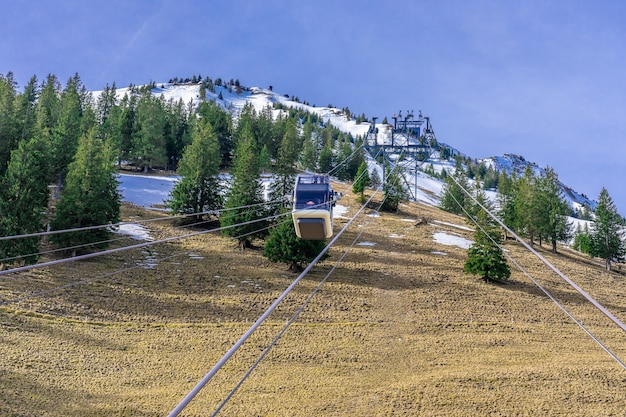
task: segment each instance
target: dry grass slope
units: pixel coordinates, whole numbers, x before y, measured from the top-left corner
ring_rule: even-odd
[[[362,230],[362,240],[374,246],[355,246],[299,318],[220,413],[225,416],[378,416],[401,415],[440,416],[593,416],[626,415],[626,372],[515,267],[509,284],[489,284],[463,273],[464,249],[434,242],[435,231],[470,238],[462,219],[431,207],[412,203],[401,205],[401,213],[360,217],[331,250],[331,257],[314,269],[182,413],[186,416],[209,416]],[[0,307],[0,416],[166,416],[295,278],[283,265],[271,264],[257,251],[240,252],[232,241],[209,234],[139,250],[0,278],[0,300],[6,300],[84,280],[88,282]],[[549,290],[620,358],[626,359],[625,334],[515,242],[505,246],[520,264]],[[626,317],[624,274],[603,272],[601,264],[564,248],[555,256],[540,248],[540,252],[623,321]],[[154,238],[184,233],[167,222],[146,224]],[[156,213],[125,206],[124,219],[155,217]],[[353,195],[348,192],[342,201],[352,215],[357,208]],[[338,218],[334,229],[339,230],[347,220]],[[106,277],[113,271],[135,267]]]

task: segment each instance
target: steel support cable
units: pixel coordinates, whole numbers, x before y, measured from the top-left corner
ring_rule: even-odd
[[[364,143],[354,149],[353,152],[342,161],[329,171],[325,174],[330,176],[333,172],[339,169],[342,165],[347,164],[347,160],[348,161],[356,155],[357,151],[363,148],[364,144]]]
[[[120,252],[126,250],[141,248],[161,243],[165,243],[181,239],[193,237],[205,234],[229,229],[268,220],[272,220],[284,216],[292,214],[290,213],[282,213],[277,215],[268,216],[264,218],[247,221],[236,224],[188,234],[180,236],[175,236],[154,241],[137,244],[118,248],[110,249],[98,252],[75,256],[76,257],[66,258],[30,265],[0,271],[0,276],[12,273],[27,271],[37,268],[49,266],[96,257],[99,256]]]
[[[452,198],[466,215],[482,232],[486,236],[506,255],[509,260],[519,268],[521,272],[525,275],[569,317],[593,340],[610,356],[623,368],[626,370],[626,364],[615,354],[596,336],[563,305],[545,288],[533,277],[515,260],[511,254],[504,250],[504,248],[490,236],[484,228],[473,218],[469,214],[465,208],[458,201],[451,193]]]
[[[301,280],[323,256],[365,208],[374,195],[370,198],[344,226],[335,236],[320,252],[293,282],[287,288],[257,320],[246,332],[228,351],[218,362],[197,384],[172,411],[167,417],[173,417],[178,415],[208,382],[258,328],[276,308],[283,300],[297,285]]]
[[[591,303],[624,331],[626,331],[626,325],[598,302],[551,263],[515,233],[496,216],[488,210],[469,193],[469,192],[459,185],[454,176],[450,176],[460,188],[482,209],[503,228],[508,232],[528,250],[532,253],[554,272],[565,281],[580,294]]]
[[[188,217],[209,214],[219,214],[226,211],[238,210],[238,209],[275,204],[285,201],[287,197],[282,197],[271,201],[236,207],[217,210],[213,210],[195,213],[186,214],[133,221],[127,221],[109,224],[89,226],[74,228],[31,233],[18,235],[0,236],[0,241],[51,235],[65,233],[83,231],[94,230],[104,228],[117,227],[125,225],[130,225],[140,223],[144,223],[157,221],[170,220]]]
[[[234,395],[269,352],[276,344],[305,308],[312,299],[319,291],[323,285],[328,279],[347,255],[349,252],[359,240],[361,236],[374,220],[374,218],[371,218],[368,223],[364,226],[354,239],[352,243],[344,252],[336,262],[331,269],[307,298],[281,330],[266,348],[255,362],[244,375],[238,383],[222,402],[210,417],[215,417]],[[383,199],[375,213],[379,212],[386,198]],[[372,195],[366,204],[370,202],[373,197],[379,190],[378,188]]]
[[[34,293],[11,300],[0,301],[0,306],[17,303],[26,299],[32,298],[48,294],[59,290],[77,286],[82,284],[101,279],[134,269],[141,267],[141,265],[135,265],[135,266],[123,268],[115,271],[98,276],[66,284],[61,286],[35,293]],[[186,252],[168,256],[160,259],[157,261],[160,262],[175,257],[180,256],[185,254]],[[259,230],[263,230],[278,226],[285,222],[281,222],[270,226]],[[234,238],[239,238],[259,231],[252,232],[237,236]],[[291,221],[290,219],[286,221]]]

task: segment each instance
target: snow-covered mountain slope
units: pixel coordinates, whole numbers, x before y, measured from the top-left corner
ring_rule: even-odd
[[[319,116],[324,122],[329,123],[345,133],[349,133],[354,137],[365,137],[371,126],[369,122],[358,123],[354,118],[349,118],[342,110],[332,107],[319,107],[303,103],[286,95],[279,94],[270,88],[251,87],[247,88],[223,85],[214,87],[215,92],[206,91],[206,100],[213,100],[224,108],[230,111],[235,119],[246,104],[250,103],[258,113],[270,107],[275,117],[283,110],[274,109],[274,104],[278,103],[288,107],[299,108]],[[441,180],[432,177],[422,172],[414,172],[406,172],[407,184],[413,189],[411,193],[416,200],[437,205],[442,192],[443,184]],[[200,83],[155,83],[151,93],[162,96],[166,100],[181,101],[197,105],[201,102]],[[498,171],[504,170],[510,174],[514,171],[521,175],[528,165],[539,175],[544,169],[518,155],[506,154],[502,156],[478,159]],[[562,183],[565,197],[574,209],[587,205],[594,210],[596,203]],[[422,166],[432,165],[436,173],[444,169],[454,171],[454,161],[440,159],[437,151]],[[391,126],[387,124],[377,123],[379,144],[391,143]],[[396,145],[416,145],[410,140],[396,135],[394,139]],[[369,170],[376,169],[381,177],[382,169],[373,158],[368,158]],[[116,92],[118,99],[131,92],[131,88],[118,88]],[[444,145],[452,150],[452,154],[464,155],[449,145]],[[96,90],[92,95],[96,98],[102,93]]]
[[[518,177],[522,176],[527,168],[530,167],[536,176],[543,175],[545,170],[534,163],[528,161],[522,156],[511,154],[506,154],[502,156],[495,156],[479,159],[488,167],[492,167],[498,172],[505,171],[510,176],[514,171]],[[561,185],[565,198],[574,210],[581,209],[586,206],[594,211],[597,203],[586,196],[577,192],[561,182]]]

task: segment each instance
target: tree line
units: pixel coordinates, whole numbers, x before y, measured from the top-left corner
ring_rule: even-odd
[[[567,217],[573,213],[565,198],[558,176],[552,168],[548,167],[538,174],[529,166],[520,177],[514,171],[510,176],[503,170],[498,177],[497,186],[497,197],[495,202],[485,201],[485,207],[497,214],[500,220],[510,229],[517,234],[526,237],[532,247],[537,241],[541,247],[543,242],[550,243],[552,253],[557,253],[557,243],[573,241],[573,248],[595,257],[604,258],[607,270],[611,270],[612,262],[622,262],[626,253],[626,246],[623,239],[624,222],[606,189],[601,189],[595,213],[585,215],[592,219],[588,228],[574,230]],[[478,182],[471,186],[469,181],[463,170],[457,170],[455,174],[446,178],[440,206],[444,210],[467,217],[474,220],[481,219],[479,224],[492,231],[488,239],[494,243],[500,241],[498,229],[492,220],[482,218],[479,213],[483,210],[476,205],[474,199],[486,200]],[[477,251],[473,250],[468,254],[470,259],[478,257]],[[484,238],[477,244],[485,246]],[[471,191],[472,198],[463,189]]]
[[[279,204],[270,209],[264,202],[260,177],[263,172],[272,171],[275,177],[269,199],[277,199],[290,195],[297,169],[328,172],[343,180],[352,180],[364,159],[363,151],[359,150],[361,139],[342,132],[312,113],[279,105],[269,106],[258,112],[249,103],[239,112],[225,106],[214,93],[221,89],[242,88],[237,80],[226,83],[205,78],[201,83],[199,95],[206,97],[209,90],[215,99],[200,100],[200,105],[165,99],[154,91],[155,83],[143,87],[130,86],[121,97],[113,83],[95,97],[87,91],[77,73],[63,85],[52,73],[40,83],[34,76],[19,93],[12,72],[0,77],[0,236],[23,235],[48,229],[59,230],[119,222],[121,197],[117,191],[116,173],[123,166],[146,172],[156,168],[176,170],[182,177],[166,203],[172,213],[185,214],[201,213],[197,217],[212,217],[205,212],[227,209],[218,219],[225,226],[232,226],[224,231],[225,235],[236,237],[242,247],[248,247],[253,238],[267,236],[267,221],[233,227],[239,224],[277,214],[283,206]],[[102,229],[50,235],[50,242],[61,248],[73,247],[72,253],[107,246],[109,229]],[[0,242],[0,264],[36,263],[41,242],[39,237]],[[230,172],[230,182],[221,174]],[[257,208],[238,209],[258,204]]]

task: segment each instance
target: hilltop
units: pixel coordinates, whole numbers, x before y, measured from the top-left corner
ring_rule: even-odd
[[[214,92],[206,91],[206,100],[212,100],[231,112],[234,119],[247,102],[251,104],[258,113],[270,107],[275,118],[282,110],[273,108],[276,103],[288,108],[297,108],[316,115],[325,123],[330,123],[338,129],[355,137],[365,137],[372,127],[370,121],[365,120],[364,115],[358,116],[345,112],[346,108],[340,109],[330,106],[319,106],[303,101],[296,97],[276,92],[273,88],[247,87],[236,85],[214,85]],[[450,155],[461,155],[467,158],[474,159],[499,172],[504,171],[509,175],[515,173],[521,176],[528,166],[538,175],[543,172],[543,168],[519,155],[510,154],[486,157],[469,155],[444,142],[447,138],[437,138],[440,145],[448,148]],[[153,94],[162,96],[166,100],[181,101],[197,106],[202,100],[200,92],[202,86],[201,82],[167,83],[154,82],[152,90]],[[441,194],[443,181],[419,172],[420,183],[419,187],[424,193],[414,193],[414,199],[437,205]],[[565,184],[561,183],[565,197],[574,212],[585,207],[595,210],[596,202]],[[439,152],[433,152],[427,160],[423,162],[422,166],[434,165],[437,173],[444,169],[453,172],[455,163],[452,156],[446,159],[442,158]],[[382,143],[391,143],[391,125],[387,123],[376,123],[375,128]],[[130,92],[131,88],[119,88],[116,97],[121,98]],[[370,169],[376,169],[381,172],[380,166],[370,158]],[[405,138],[405,144],[410,144],[411,140]],[[395,138],[401,144],[403,138]],[[101,92],[95,91],[94,96],[98,96]]]

